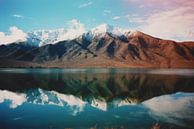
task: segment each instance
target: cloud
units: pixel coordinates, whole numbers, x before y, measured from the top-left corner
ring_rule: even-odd
[[[69,39],[69,40],[72,39],[73,39],[81,35],[85,32],[86,32],[86,30],[85,25],[81,23],[81,22],[76,19],[73,19],[69,21],[68,20],[67,24],[69,27],[68,29],[67,27],[66,33],[65,33],[59,37],[60,42],[61,41]]]
[[[110,10],[103,10],[103,15],[105,15],[105,16],[113,12]]]
[[[141,17],[131,17],[133,18],[128,18],[129,23],[138,23],[136,24],[144,23],[144,19]]]
[[[194,5],[194,1],[192,0],[124,0],[131,3],[136,3],[140,5],[141,7],[141,5],[145,7],[145,6],[149,6],[149,7],[151,6],[157,8],[170,8],[179,7],[188,6],[193,7]]]
[[[33,20],[33,18],[31,17],[27,17],[20,14],[13,14],[12,16],[19,19],[23,19],[27,20],[25,19],[29,20]]]
[[[13,26],[9,28],[10,34],[6,35],[4,32],[0,32],[0,44],[7,44],[15,42],[22,42],[26,41],[27,35],[27,34],[23,32],[23,31],[19,29],[15,26]]]
[[[11,101],[10,108],[15,108],[20,105],[22,105],[25,101],[26,103],[26,95],[22,93],[19,94],[15,93],[5,90],[0,90],[0,103],[2,103],[6,100],[10,100]]]
[[[140,27],[143,32],[159,37],[168,39],[187,40],[194,40],[194,22],[193,24],[194,18],[194,9],[190,7],[183,7],[179,8],[173,9],[170,10],[157,12],[152,14],[146,18],[145,23]]]
[[[94,3],[90,1],[90,2],[85,3],[81,4],[78,8],[84,8],[89,6],[93,4]]]
[[[143,12],[137,17],[128,17],[129,22],[132,23],[138,24],[138,28],[136,29],[139,29],[144,32],[154,36],[162,38],[175,40],[179,41],[190,40],[194,41],[194,8],[193,10],[194,5],[194,1],[192,0],[123,0],[128,2],[126,3],[134,4],[138,7],[139,11],[139,12]]]
[[[103,10],[104,13],[111,13],[111,11],[109,10]]]
[[[144,102],[143,101],[143,105],[149,109],[149,112],[151,116],[156,118],[158,121],[158,119],[162,119],[169,123],[173,123],[179,125],[185,125],[184,121],[182,120],[193,120],[194,112],[194,93],[187,93],[177,92],[179,93],[169,95],[165,95],[158,97],[153,98]]]
[[[128,20],[129,23],[141,24],[145,22],[145,17],[133,14],[134,15],[127,15],[125,16]]]
[[[12,16],[16,18],[22,18],[20,19],[24,18],[24,16],[19,14],[13,14]]]
[[[111,19],[116,20],[120,19],[120,16],[115,16]]]

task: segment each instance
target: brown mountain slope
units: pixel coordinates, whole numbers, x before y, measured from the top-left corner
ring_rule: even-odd
[[[97,36],[91,39],[89,39],[84,35],[76,39],[69,41],[63,41],[53,45],[48,45],[36,48],[33,47],[32,49],[28,48],[27,50],[20,45],[14,53],[5,53],[5,51],[10,50],[9,46],[5,47],[0,46],[0,61],[4,61],[0,65],[2,68],[7,66],[12,67],[38,67],[101,67],[143,67],[166,68],[194,68],[194,42],[177,42],[169,40],[164,40],[150,36],[141,32],[137,32],[131,33],[121,36],[113,35],[109,33],[104,33]],[[15,60],[18,63],[14,63]],[[21,61],[22,65],[19,65]]]
[[[184,42],[178,43],[174,41],[158,39],[145,34],[140,32],[135,32],[137,33],[129,34],[125,39],[121,39],[121,37],[114,36],[108,33],[104,34],[104,35],[99,37],[95,37],[91,42],[87,43],[87,48],[94,54],[93,56],[90,54],[84,58],[81,58],[81,60],[73,59],[69,62],[64,60],[61,65],[67,65],[79,67],[80,66],[85,67],[83,66],[90,67],[149,67],[172,68],[194,68],[194,42]],[[83,39],[77,39],[77,42],[83,43]]]

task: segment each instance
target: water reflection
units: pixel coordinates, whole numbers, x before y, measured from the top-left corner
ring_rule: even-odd
[[[46,129],[50,128],[54,129],[67,128],[98,128],[128,128],[134,129],[138,128],[147,129],[152,127],[155,123],[159,123],[162,128],[181,128],[193,128],[194,114],[194,70],[157,70],[151,69],[147,70],[123,69],[0,69],[0,128],[11,129],[19,129],[23,128],[28,129],[34,128],[39,129]]]
[[[92,97],[100,99],[101,98],[107,101],[111,101],[116,98],[129,98],[134,101],[141,102],[148,99],[165,94],[174,93],[179,91],[188,92],[194,92],[194,76],[185,76],[186,72],[182,75],[176,75],[172,74],[168,75],[160,74],[165,72],[167,70],[156,70],[158,74],[153,70],[149,71],[155,74],[147,74],[150,72],[148,71],[144,72],[139,70],[137,71],[132,70],[132,72],[118,69],[108,71],[107,69],[104,71],[101,69],[93,71],[91,70],[84,71],[84,69],[79,70],[69,71],[64,71],[59,69],[47,70],[49,69],[33,70],[23,69],[15,70],[0,71],[0,89],[3,89],[12,91],[23,92],[27,90],[35,88],[39,88],[44,89],[49,91],[53,90],[65,94],[69,94],[89,100]],[[194,73],[191,69],[190,71]],[[172,73],[171,69],[170,73]]]
[[[168,128],[174,127],[175,128],[191,128],[194,126],[192,121],[194,120],[194,93],[187,93],[179,92],[175,94],[162,96],[153,98],[144,102],[140,104],[131,104],[126,102],[124,103],[120,100],[116,100],[112,102],[107,102],[100,100],[92,99],[90,103],[72,95],[67,95],[59,93],[55,91],[47,91],[40,89],[30,90],[25,93],[17,93],[5,90],[0,90],[0,109],[1,116],[0,117],[0,121],[7,120],[2,124],[6,124],[4,126],[0,125],[0,127],[16,129],[19,128],[50,128],[48,127],[57,128],[92,128],[90,127],[102,128],[111,127],[116,128],[120,127],[127,128],[151,128],[152,125],[157,122],[161,124],[163,127]],[[112,107],[107,109],[108,105],[113,105]],[[11,108],[7,108],[8,105]]]

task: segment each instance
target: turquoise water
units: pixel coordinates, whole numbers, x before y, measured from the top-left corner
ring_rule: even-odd
[[[194,70],[182,69],[184,70],[172,69],[171,70],[165,69],[0,69],[0,128],[9,129],[19,129],[23,128],[28,129],[51,129],[78,128],[82,129],[93,128],[125,128],[134,129],[141,128],[149,129],[157,124],[164,128],[189,129],[194,127]]]

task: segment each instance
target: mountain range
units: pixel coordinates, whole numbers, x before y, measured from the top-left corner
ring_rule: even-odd
[[[54,30],[40,30],[27,33],[28,36],[25,42],[16,42],[0,46],[0,67],[61,67],[59,68],[68,67],[125,67],[152,68],[194,68],[194,41],[177,42],[170,40],[166,40],[154,37],[139,31],[130,31],[126,29],[117,28],[106,24],[101,25],[96,27],[80,35],[75,34],[70,36],[66,35],[66,30],[62,29]]]

